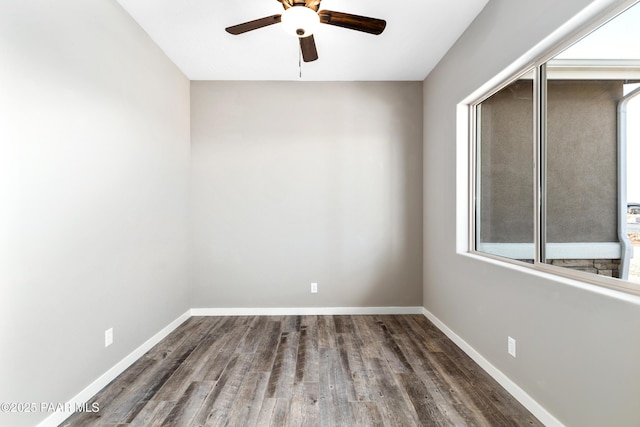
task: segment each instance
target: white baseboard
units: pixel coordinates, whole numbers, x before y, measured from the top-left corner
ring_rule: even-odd
[[[539,420],[547,427],[565,427],[562,423],[509,378],[494,366],[472,347],[448,327],[434,315],[425,308],[422,308],[422,313],[427,318],[472,359],[485,371],[492,377]]]
[[[268,316],[291,315],[389,315],[412,314],[422,314],[423,307],[411,307],[308,307],[286,308],[194,308],[190,311],[192,316]]]
[[[39,423],[36,427],[56,427],[74,413],[72,409],[85,403],[164,338],[168,335],[191,316],[232,316],[255,315],[356,315],[379,314],[422,314],[423,307],[302,307],[300,308],[202,308],[190,309],[153,336],[85,388],[65,404],[65,410],[56,411]]]
[[[70,410],[56,411],[39,423],[37,427],[56,427],[74,413],[72,409],[85,403],[125,370],[141,357],[155,345],[168,335],[191,316],[190,311],[187,311],[157,333],[115,365],[66,403],[64,408]]]
[[[565,426],[516,384],[494,366],[472,347],[450,329],[434,315],[423,307],[301,307],[297,308],[193,308],[184,313],[128,355],[66,403],[65,408],[74,408],[85,403],[165,337],[191,316],[233,316],[306,315],[380,315],[422,314],[433,323],[448,337],[547,427],[563,427]],[[73,414],[73,410],[55,412],[46,418],[36,427],[56,427]]]

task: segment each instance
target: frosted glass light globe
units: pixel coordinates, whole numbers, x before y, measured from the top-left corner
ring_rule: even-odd
[[[315,31],[320,23],[319,15],[313,10],[305,6],[293,6],[283,12],[281,16],[282,28],[288,33],[302,38],[309,36]]]

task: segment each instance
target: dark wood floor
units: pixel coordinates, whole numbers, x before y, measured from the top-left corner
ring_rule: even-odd
[[[192,317],[146,354],[94,397],[91,402],[99,402],[100,411],[96,413],[77,413],[61,425],[70,426],[316,426],[541,426],[537,420],[422,315],[403,315],[399,316],[293,316],[271,317]]]

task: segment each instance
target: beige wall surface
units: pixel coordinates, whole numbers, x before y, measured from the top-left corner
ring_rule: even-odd
[[[552,80],[548,82],[547,141],[547,242],[617,242],[618,205],[617,174],[617,102],[623,97],[623,81],[592,81]]]
[[[421,304],[422,244],[422,82],[356,82],[324,83],[292,82],[196,82],[191,83],[192,140],[191,211],[192,307],[319,307],[416,306]],[[310,294],[311,282],[318,282],[318,294]]]
[[[617,242],[617,101],[622,98],[623,81],[607,80],[549,80],[548,87],[547,129],[546,198],[547,241],[551,243],[564,242]],[[480,174],[481,242],[533,242],[534,227],[533,84],[531,80],[518,80],[483,102],[479,121],[481,129],[479,147],[481,159]]]
[[[57,404],[66,402],[188,309],[186,248],[189,146],[189,82],[114,0],[0,1],[0,402]],[[51,413],[39,410],[35,413],[0,413],[0,426],[33,426]],[[114,327],[114,345],[104,348],[104,331]]]
[[[464,254],[466,214],[465,195],[456,193],[466,182],[466,169],[457,171],[458,160],[467,154],[467,146],[456,150],[456,105],[512,63],[589,4],[590,0],[570,0],[561,2],[550,0],[492,0],[424,82],[424,306],[565,425],[582,427],[599,426],[635,427],[640,425],[638,398],[640,394],[640,333],[640,302],[638,298],[554,277]],[[507,336],[517,339],[517,359],[507,355]],[[621,2],[597,2],[601,8]]]
[[[532,243],[534,234],[534,181],[533,130],[534,126],[533,109],[533,80],[520,79],[483,101],[479,109],[478,124],[480,128],[478,150],[480,158],[479,173],[479,242]]]

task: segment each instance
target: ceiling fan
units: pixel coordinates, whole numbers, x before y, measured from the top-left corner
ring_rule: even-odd
[[[309,62],[317,60],[318,56],[313,33],[318,24],[322,23],[377,35],[381,34],[386,26],[386,21],[379,19],[345,13],[326,10],[319,10],[321,0],[276,0],[283,4],[285,11],[281,14],[277,14],[225,28],[228,33],[237,35],[278,23],[282,23],[283,29],[299,38],[301,52],[304,61]]]

